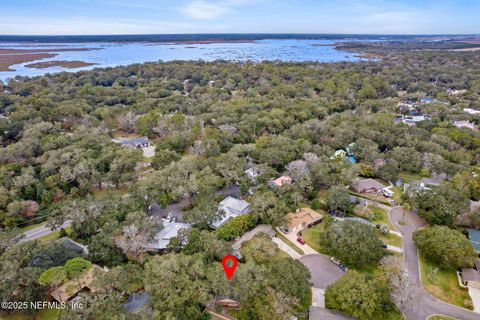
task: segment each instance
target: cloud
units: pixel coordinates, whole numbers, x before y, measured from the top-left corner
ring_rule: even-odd
[[[219,32],[224,30],[224,26],[218,25],[210,25],[180,22],[170,21],[137,20],[133,19],[105,19],[101,20],[85,17],[81,17],[58,19],[49,19],[44,17],[20,16],[13,16],[0,19],[0,30],[2,30],[2,34],[27,35],[84,35],[107,34],[143,34],[152,33],[156,34],[165,33],[193,33],[201,28],[208,32]]]
[[[197,19],[211,19],[216,18],[228,12],[233,10],[235,7],[253,3],[258,1],[254,0],[238,0],[216,1],[196,0],[188,1],[180,10],[183,14],[189,17]]]
[[[215,18],[221,15],[226,12],[228,8],[225,4],[215,3],[210,3],[206,1],[200,0],[197,0],[187,3],[181,10],[184,14],[192,18],[201,19],[210,19]]]

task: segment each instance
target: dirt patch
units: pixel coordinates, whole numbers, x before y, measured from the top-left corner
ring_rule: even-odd
[[[463,52],[471,52],[480,51],[480,47],[474,47],[472,48],[468,48],[454,49],[448,51]]]
[[[51,53],[34,53],[32,54],[26,54],[4,55],[0,55],[0,71],[14,71],[16,70],[10,68],[11,65],[18,64],[47,58],[51,58],[57,56],[57,54]]]
[[[40,69],[51,67],[59,67],[71,69],[79,68],[88,66],[97,65],[97,63],[90,63],[82,61],[45,61],[43,62],[38,62],[25,65],[25,67],[31,68]]]

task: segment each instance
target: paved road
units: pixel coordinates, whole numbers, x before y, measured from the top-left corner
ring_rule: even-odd
[[[311,280],[313,284],[313,287],[321,289],[326,289],[329,285],[333,283],[345,273],[336,265],[330,261],[330,257],[324,255],[318,254],[310,254],[302,256],[298,261],[305,265],[310,271],[311,275]]]
[[[157,202],[153,202],[149,208],[149,213],[151,216],[162,217],[167,217],[170,212],[174,218],[176,218],[178,222],[183,222],[183,213],[181,209],[185,207],[188,207],[190,203],[189,199],[182,199],[180,202],[168,205],[166,208],[162,208]],[[225,195],[225,197],[229,196],[240,197],[241,193],[240,192],[240,187],[233,184],[226,189],[227,190],[222,189],[217,191],[215,195]]]
[[[66,220],[61,227],[55,230],[53,230],[48,227],[44,225],[24,232],[23,235],[26,236],[22,238],[19,242],[31,241],[42,237],[52,233],[60,229],[61,228],[66,228],[66,227],[71,225],[72,221],[70,220]]]
[[[422,320],[433,314],[444,314],[462,320],[480,320],[479,314],[447,303],[439,300],[428,293],[423,287],[420,282],[418,257],[417,250],[412,238],[413,232],[419,228],[425,226],[426,222],[417,215],[413,213],[406,213],[405,218],[406,224],[401,226],[398,222],[402,219],[403,211],[402,207],[396,207],[389,210],[391,220],[393,224],[403,235],[404,253],[404,263],[408,273],[414,275],[416,286],[416,295],[405,309],[404,312],[408,320]]]

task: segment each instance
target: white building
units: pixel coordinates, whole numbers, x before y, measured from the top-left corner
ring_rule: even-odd
[[[145,245],[145,249],[150,251],[161,250],[167,248],[171,238],[178,236],[179,231],[183,229],[190,229],[191,225],[189,224],[176,222],[167,220],[168,219],[163,219],[163,229],[157,233],[152,241]]]
[[[469,108],[464,108],[463,111],[469,114],[476,115],[480,114],[480,110],[477,110]]]
[[[219,228],[231,219],[241,215],[246,214],[250,212],[250,208],[249,203],[243,200],[235,198],[230,195],[223,200],[219,203],[218,208],[219,211],[223,211],[225,214],[223,218],[219,220],[214,221],[210,226],[215,229]]]

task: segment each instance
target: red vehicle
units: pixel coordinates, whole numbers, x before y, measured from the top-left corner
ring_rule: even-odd
[[[305,244],[305,242],[303,238],[299,237],[297,238],[297,242],[298,242],[303,245]]]

